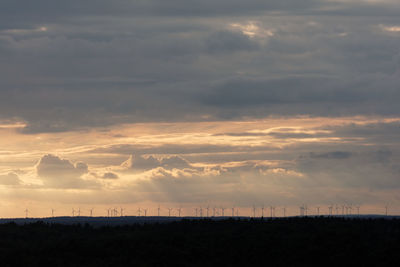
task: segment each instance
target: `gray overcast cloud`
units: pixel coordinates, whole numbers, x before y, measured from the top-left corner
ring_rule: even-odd
[[[349,116],[358,115],[400,116],[400,75],[400,1],[330,1],[326,0],[248,1],[139,0],[95,1],[3,0],[0,5],[0,120],[26,121],[25,133],[66,131],[75,129],[129,122],[222,120],[265,117],[273,115]]]

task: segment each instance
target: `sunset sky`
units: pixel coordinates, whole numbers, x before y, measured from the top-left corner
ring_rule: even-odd
[[[307,205],[313,214],[318,206],[325,215],[330,205],[361,206],[361,213],[384,213],[386,205],[391,214],[400,214],[400,4],[397,0],[212,0],[88,0],[84,1],[24,0],[2,0],[0,4],[0,217],[24,217],[27,208],[31,217],[50,216],[53,208],[56,215],[72,215],[72,209],[81,209],[84,216],[93,208],[95,216],[105,216],[108,208],[125,208],[125,215],[137,215],[137,208],[149,209],[148,215],[155,215],[160,204],[163,216],[168,214],[167,208],[183,208],[183,215],[194,215],[194,208],[211,207],[239,208],[241,215],[250,215],[254,204],[257,208],[275,206],[280,217],[285,206],[289,215],[298,215],[300,205]]]

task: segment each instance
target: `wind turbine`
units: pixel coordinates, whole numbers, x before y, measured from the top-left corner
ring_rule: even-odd
[[[264,208],[265,210],[264,204],[261,208],[262,214],[262,218],[264,218]]]
[[[125,209],[121,207],[120,210],[120,216],[123,217],[123,213]]]
[[[53,218],[54,216],[54,211],[55,211],[52,207],[51,212]]]
[[[168,208],[168,210],[169,216],[168,214],[169,218],[171,216],[171,212],[173,209],[172,208]]]
[[[26,207],[25,212],[26,218],[28,218],[28,215],[29,211]]]
[[[254,204],[253,206],[253,218],[257,217],[256,216],[256,208]]]
[[[270,217],[273,218],[273,211],[275,208],[276,207],[270,206]]]
[[[234,217],[234,207],[231,208],[232,212],[232,217]]]
[[[78,210],[78,217],[80,217],[80,207]]]
[[[388,216],[388,205],[385,205],[385,216]]]
[[[332,216],[332,212],[333,206],[331,205],[332,206],[328,206],[329,211],[329,215]]]
[[[214,205],[213,210],[213,217],[215,217],[216,213],[216,207]]]
[[[224,213],[225,209],[224,207],[221,207],[222,215],[222,217],[224,217]]]
[[[321,215],[320,214],[320,207],[318,206],[316,207],[317,211],[317,216]]]
[[[195,217],[198,217],[198,208],[195,208]]]
[[[283,207],[284,217],[286,217],[286,207],[285,206]]]
[[[203,208],[201,206],[199,210],[200,212],[200,217],[203,217]]]
[[[88,211],[90,211],[90,217],[94,216],[93,215],[93,212],[94,208],[92,208]]]
[[[76,216],[75,215],[75,211],[73,207],[72,212],[72,217]]]
[[[178,212],[178,216],[181,217],[181,212],[182,208],[180,206],[177,210]],[[208,208],[207,210],[207,214],[208,214]],[[209,215],[207,215],[207,216],[208,216]]]
[[[207,217],[209,217],[209,207],[208,205],[206,209],[207,211]]]
[[[144,209],[144,215],[146,218],[147,214],[147,209]]]
[[[158,212],[158,217],[160,217],[160,205],[158,205],[158,210],[157,208]]]
[[[141,208],[139,206],[138,211],[138,215],[140,218],[141,214]]]

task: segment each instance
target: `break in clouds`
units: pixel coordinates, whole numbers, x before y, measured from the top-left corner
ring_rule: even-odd
[[[19,193],[37,200],[46,195],[59,202],[108,205],[116,203],[133,204],[149,201],[156,203],[179,203],[183,205],[194,205],[212,203],[248,207],[254,204],[294,205],[304,203],[327,205],[331,203],[349,203],[365,205],[373,205],[381,203],[397,204],[400,185],[399,119],[379,122],[356,119],[338,123],[324,119],[305,119],[288,123],[294,126],[266,127],[275,123],[270,121],[231,123],[223,122],[211,124],[198,131],[196,123],[181,129],[178,133],[170,129],[176,124],[163,124],[165,131],[152,133],[150,129],[132,139],[121,135],[115,139],[104,141],[104,145],[86,146],[82,147],[78,144],[63,150],[63,155],[34,153],[30,156],[35,163],[4,168],[0,177],[0,183],[13,193],[12,198],[20,198]],[[80,133],[78,138],[85,138],[85,133]],[[28,157],[23,151],[19,157]],[[59,134],[52,134],[56,140]],[[137,131],[134,125],[130,130]],[[278,119],[279,124],[286,122]]]

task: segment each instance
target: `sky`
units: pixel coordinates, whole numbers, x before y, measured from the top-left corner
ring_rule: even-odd
[[[262,206],[275,208],[278,217],[286,207],[288,215],[297,215],[301,205],[308,205],[311,214],[319,207],[325,215],[331,205],[359,207],[362,213],[384,213],[387,206],[390,214],[400,214],[400,2],[396,0],[228,0],[116,0],[56,1],[2,0],[0,4],[0,217],[24,217],[27,208],[31,217],[49,216],[53,208],[56,215],[71,215],[72,208],[87,216],[91,208],[96,216],[104,216],[111,207],[124,208],[127,215],[137,215],[138,208],[148,209],[148,215],[154,215],[159,205],[164,216],[169,208],[182,208],[185,215],[194,215],[194,209],[202,207],[237,208],[242,215],[251,215],[253,205],[260,216]]]

